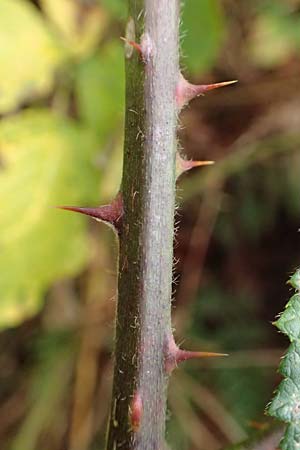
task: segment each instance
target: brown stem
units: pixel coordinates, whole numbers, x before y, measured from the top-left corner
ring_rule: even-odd
[[[173,249],[173,232],[175,192],[176,112],[175,94],[178,75],[178,44],[179,0],[129,0],[129,20],[127,26],[125,49],[126,61],[126,107],[124,161],[122,187],[124,214],[120,231],[120,247],[115,362],[112,403],[106,450],[161,450],[164,445],[166,400],[168,376],[165,371],[164,358],[165,342],[171,334],[171,292]],[[131,41],[141,43],[143,58],[129,45]]]

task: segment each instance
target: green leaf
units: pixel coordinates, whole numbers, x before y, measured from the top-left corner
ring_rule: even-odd
[[[217,0],[186,0],[183,5],[182,18],[182,29],[184,37],[182,47],[184,58],[184,63],[192,74],[197,74],[210,68],[216,59],[221,46],[224,33],[224,21],[222,11]]]
[[[124,102],[125,90],[123,52],[122,45],[113,41],[105,46],[99,52],[83,62],[79,65],[76,80],[76,90],[80,116],[83,121],[97,132],[102,142],[117,128],[117,134],[123,133],[122,128],[124,112]]]
[[[275,323],[278,328],[285,334],[288,335],[291,341],[295,340],[300,338],[300,294],[295,294],[289,301],[284,312],[280,315],[279,319]]]
[[[288,282],[289,282],[294,289],[300,290],[300,270],[297,270],[291,277]]]
[[[299,273],[299,269],[290,279],[289,283],[296,288],[297,293],[293,295],[279,319],[275,324],[281,331],[287,335],[292,343],[289,348],[279,367],[280,373],[285,377],[279,386],[272,401],[267,409],[268,414],[289,424],[280,445],[281,450],[295,450],[299,448],[300,442],[300,340],[300,328],[299,324],[300,314]]]
[[[85,226],[85,220],[81,217],[54,209],[53,206],[59,204],[88,204],[97,200],[98,174],[92,162],[97,145],[93,135],[81,128],[77,124],[43,110],[29,111],[2,121],[0,125],[0,156],[2,164],[0,171],[1,210],[0,215],[0,290],[1,294],[0,313],[0,327],[15,325],[38,311],[42,304],[43,295],[50,284],[61,278],[72,276],[80,271],[86,262],[88,254],[88,244]]]
[[[291,379],[286,377],[280,384],[277,392],[270,405],[268,410],[271,415],[285,422],[292,422],[300,420],[300,386]]]
[[[286,354],[282,360],[280,364],[280,372],[284,377],[291,378],[295,383],[299,383],[300,377],[300,343],[297,341],[291,344]]]
[[[39,96],[47,94],[52,87],[54,80],[55,73],[57,68],[64,59],[64,53],[56,41],[47,28],[42,18],[32,4],[23,0],[0,0],[0,113],[6,113],[14,109],[21,103],[26,100],[30,99],[34,96]]]
[[[108,15],[97,5],[92,3],[84,8],[83,2],[64,0],[41,0],[40,2],[44,12],[64,41],[64,45],[68,48],[69,52],[75,56],[83,56],[94,50],[103,34],[108,22]]]
[[[286,430],[285,435],[280,444],[280,448],[283,450],[298,450],[300,445],[300,424],[296,423],[294,424],[288,425],[287,429]]]

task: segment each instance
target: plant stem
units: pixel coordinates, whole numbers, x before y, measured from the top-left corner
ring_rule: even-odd
[[[126,40],[142,43],[143,59],[134,48],[126,44],[126,106],[124,160],[122,188],[124,215],[119,233],[120,245],[115,362],[112,403],[106,450],[163,450],[164,443],[167,381],[168,377],[165,370],[164,353],[166,344],[171,335],[171,300],[175,191],[176,123],[177,119],[175,99],[176,83],[178,79],[178,41],[179,9],[178,0],[129,0],[129,11],[130,17],[127,27]]]

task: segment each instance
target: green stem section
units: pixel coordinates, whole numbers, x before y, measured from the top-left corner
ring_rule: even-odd
[[[120,232],[120,246],[115,361],[112,402],[107,444],[107,450],[162,450],[164,446],[166,397],[168,378],[164,365],[164,349],[171,335],[171,300],[175,191],[176,113],[175,92],[178,75],[178,42],[179,8],[177,0],[129,0],[129,19],[127,27],[126,38],[131,41],[142,42],[143,58],[130,46],[126,44],[126,106],[124,160],[122,187],[124,215]]]

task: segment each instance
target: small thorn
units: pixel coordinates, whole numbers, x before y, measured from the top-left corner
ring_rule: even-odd
[[[142,46],[134,41],[130,40],[128,40],[128,39],[124,37],[121,37],[119,38],[127,44],[131,46],[136,50],[137,50],[140,55],[140,56],[144,57],[143,56]]]
[[[101,206],[94,208],[83,207],[71,206],[57,206],[57,208],[69,211],[77,212],[81,214],[87,215],[93,218],[98,221],[102,221],[111,224],[114,228],[119,229],[124,211],[123,210],[123,202],[121,192],[116,197],[111,204]]]
[[[138,431],[140,427],[143,410],[143,406],[142,399],[140,393],[136,391],[131,402],[129,409],[129,418],[131,427],[134,432]]]
[[[185,361],[189,359],[196,359],[210,357],[222,357],[229,356],[229,355],[224,353],[208,352],[203,352],[189,351],[178,349],[176,356],[176,362],[177,364],[183,361]]]
[[[204,92],[227,86],[233,84],[237,83],[239,81],[237,80],[231,80],[229,81],[221,82],[205,85],[199,85],[203,90]]]
[[[174,338],[172,335],[167,341],[165,352],[165,368],[167,373],[171,373],[178,365],[180,363],[187,360],[191,359],[195,359],[211,357],[221,357],[228,356],[228,354],[222,353],[209,352],[205,352],[189,351],[180,349],[175,342]]]
[[[178,178],[182,173],[183,173],[195,167],[205,166],[210,165],[212,165],[216,162],[210,160],[206,161],[199,161],[187,160],[183,159],[177,152],[176,159],[176,173]]]
[[[228,81],[216,83],[205,85],[197,85],[189,83],[184,77],[180,74],[178,82],[176,89],[176,99],[177,105],[180,111],[189,101],[198,96],[203,95],[207,92],[218,88],[227,86],[233,84],[237,82],[237,80]]]

